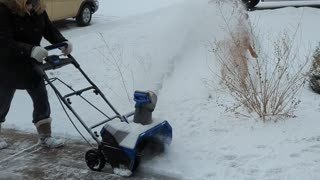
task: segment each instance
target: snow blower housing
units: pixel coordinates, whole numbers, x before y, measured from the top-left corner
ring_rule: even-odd
[[[167,121],[163,121],[156,119],[152,119],[152,112],[155,108],[157,100],[157,96],[153,92],[149,91],[144,92],[142,91],[136,91],[134,95],[134,99],[136,102],[136,110],[134,114],[134,118],[133,123],[128,124],[126,123],[114,121],[108,122],[103,128],[100,133],[102,138],[105,145],[104,151],[108,154],[108,160],[112,167],[119,167],[123,166],[126,167],[132,171],[136,169],[140,161],[140,159],[146,149],[150,150],[151,149],[155,154],[163,152],[164,148],[164,144],[170,144],[172,139],[172,129],[170,125]],[[115,150],[114,147],[120,148]]]
[[[34,64],[35,71],[44,78],[48,85],[52,88],[62,104],[63,107],[66,106],[85,129],[97,143],[97,147],[86,152],[85,159],[88,167],[95,171],[99,171],[103,169],[106,163],[110,164],[114,170],[117,168],[126,169],[132,173],[138,166],[142,155],[147,147],[158,147],[159,152],[163,152],[165,144],[170,144],[172,140],[172,128],[167,121],[152,118],[152,113],[156,106],[157,100],[157,96],[152,91],[136,91],[133,98],[136,102],[135,111],[122,115],[118,112],[108,100],[102,92],[91,80],[85,73],[75,59],[71,55],[60,57],[62,56],[52,55],[45,59],[45,64]],[[80,72],[90,85],[89,87],[80,90],[76,90],[66,83],[57,77],[49,78],[46,72],[49,70],[55,70],[63,67],[67,65],[73,65]],[[95,109],[107,118],[90,127],[86,124],[78,113],[72,108],[71,98],[75,96],[79,96]],[[82,95],[89,90],[103,99],[114,114],[113,116],[107,115],[104,111],[100,109]],[[64,85],[72,92],[63,96],[56,86],[55,81]],[[48,51],[67,46],[66,42],[45,47]],[[100,132],[100,136],[94,129],[103,126]],[[79,132],[83,138],[91,145],[87,139]],[[77,129],[77,128],[66,111],[69,118]]]

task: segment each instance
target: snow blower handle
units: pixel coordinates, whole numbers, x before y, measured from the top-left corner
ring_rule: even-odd
[[[61,48],[64,48],[62,47],[67,48],[68,46],[69,45],[65,42],[60,43],[51,45],[45,47],[45,49],[49,51]]]
[[[68,57],[62,58],[61,59],[60,55],[51,55],[46,58],[44,64],[41,63],[41,64],[34,62],[33,63],[34,68],[36,72],[40,75],[44,77],[46,76],[45,71],[50,70],[54,70],[60,68],[69,64],[73,64],[76,68],[80,68],[80,66],[74,58],[70,54],[66,56]],[[65,47],[65,48],[69,45],[65,42],[61,43],[55,44],[49,46],[43,47],[48,51],[57,49]]]

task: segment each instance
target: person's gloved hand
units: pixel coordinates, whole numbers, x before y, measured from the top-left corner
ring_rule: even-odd
[[[31,58],[32,58],[41,63],[42,63],[45,58],[48,57],[48,51],[44,48],[39,46],[35,46],[32,50],[31,54]]]
[[[65,43],[69,44],[67,45],[69,46],[65,47],[60,48],[60,49],[65,56],[69,55],[69,53],[70,55],[73,49],[73,46],[71,42],[67,41]]]

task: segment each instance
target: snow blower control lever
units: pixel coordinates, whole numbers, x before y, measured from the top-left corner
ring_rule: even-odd
[[[80,67],[80,66],[74,58],[70,55],[69,55],[65,58],[61,58],[60,56],[56,55],[49,55],[45,60],[46,63],[42,64],[37,63],[39,64],[34,65],[35,69],[36,72],[42,76],[46,75],[45,74],[44,71],[57,69],[69,64],[72,64],[78,68]],[[68,46],[68,44],[66,43],[58,43],[60,44],[49,45],[51,46],[46,46],[45,49],[49,51],[57,49]]]
[[[59,65],[61,62],[61,60],[59,56],[57,55],[50,55],[52,56],[48,56],[45,60],[47,62],[52,65]],[[67,48],[68,44],[66,43],[59,43],[61,44],[57,44],[45,47],[45,49],[49,51],[52,50],[64,47],[65,48]]]

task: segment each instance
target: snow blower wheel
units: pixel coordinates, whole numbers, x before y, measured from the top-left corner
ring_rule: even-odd
[[[85,160],[87,165],[91,170],[96,171],[100,171],[105,167],[106,163],[106,161],[103,155],[99,150],[93,149],[88,151],[87,152],[85,156]]]

